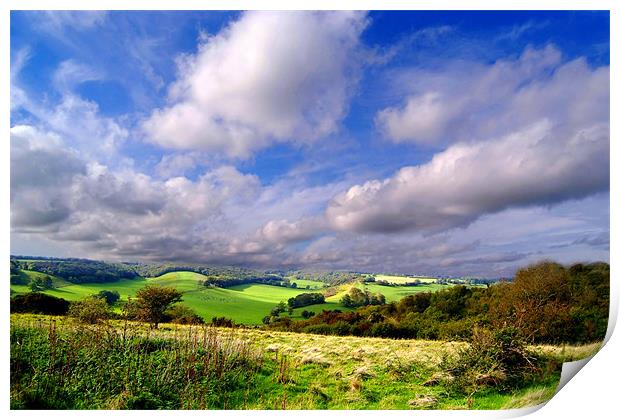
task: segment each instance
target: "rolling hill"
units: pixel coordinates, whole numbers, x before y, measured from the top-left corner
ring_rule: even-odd
[[[177,271],[150,278],[138,277],[111,282],[74,284],[56,276],[52,276],[54,288],[45,290],[44,293],[71,301],[79,300],[87,296],[95,294],[102,290],[117,290],[121,297],[114,309],[119,312],[122,305],[141,288],[149,284],[154,284],[174,287],[183,293],[183,304],[191,308],[200,316],[207,321],[214,317],[225,317],[246,325],[259,325],[272,308],[280,302],[308,291],[317,292],[326,290],[322,282],[311,280],[294,280],[299,288],[284,287],[252,283],[232,286],[228,288],[206,287],[202,284],[208,277],[199,273],[184,271]],[[291,317],[295,319],[301,319],[301,312],[305,310],[317,312],[324,310],[351,310],[340,305],[340,298],[352,287],[365,288],[374,293],[382,293],[388,302],[399,300],[403,297],[415,293],[439,290],[447,286],[435,284],[426,284],[414,287],[394,286],[386,286],[375,284],[362,284],[358,282],[333,287],[336,293],[326,298],[326,303],[295,309]],[[29,292],[29,287],[25,284],[11,284],[11,295]],[[28,270],[20,270],[21,276],[26,280],[46,274]]]

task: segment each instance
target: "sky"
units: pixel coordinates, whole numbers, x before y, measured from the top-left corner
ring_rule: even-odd
[[[12,11],[10,33],[11,253],[124,261],[172,261],[268,268],[286,268],[488,277],[512,276],[516,269],[546,258],[563,263],[609,261],[609,99],[609,12],[479,12],[381,11],[377,12],[63,11]]]

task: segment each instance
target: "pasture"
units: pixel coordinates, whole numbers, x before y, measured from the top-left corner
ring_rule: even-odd
[[[435,283],[438,278],[421,276],[418,277],[412,276],[413,277],[405,276],[388,275],[382,274],[378,274],[374,276],[376,281],[383,281],[395,284],[401,284],[416,281],[416,280],[422,283]]]
[[[225,317],[246,325],[261,325],[263,317],[269,314],[270,310],[280,302],[306,292],[321,292],[325,290],[323,282],[309,280],[292,280],[298,285],[298,289],[260,284],[247,284],[233,286],[229,288],[205,287],[201,283],[207,278],[198,272],[169,272],[159,277],[126,279],[115,282],[73,284],[52,275],[54,288],[44,291],[44,293],[71,301],[79,300],[103,290],[117,290],[121,297],[113,309],[118,312],[130,296],[135,296],[136,291],[148,284],[174,287],[183,293],[183,304],[191,308],[206,321],[210,321],[212,317]],[[416,286],[388,286],[369,283],[367,284],[356,283],[338,286],[336,294],[327,298],[325,303],[295,309],[291,315],[292,319],[301,319],[301,312],[306,310],[318,313],[323,310],[352,310],[342,306],[339,299],[353,287],[383,294],[388,302],[400,300],[402,297],[416,293],[440,290],[449,286],[434,284],[427,284]],[[25,285],[11,285],[11,294],[30,292],[29,287]],[[31,278],[45,275],[37,272],[23,270],[24,275]],[[304,287],[310,286],[309,290]]]

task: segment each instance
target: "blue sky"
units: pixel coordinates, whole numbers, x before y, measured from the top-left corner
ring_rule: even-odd
[[[179,260],[272,267],[302,267],[412,273],[496,276],[512,274],[516,267],[548,257],[565,263],[609,259],[609,14],[605,12],[274,12],[126,11],[96,12],[15,12],[11,12],[11,252],[124,260]]]

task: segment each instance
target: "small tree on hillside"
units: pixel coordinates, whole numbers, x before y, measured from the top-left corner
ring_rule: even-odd
[[[136,292],[135,308],[137,318],[150,324],[152,328],[157,328],[159,323],[165,319],[165,313],[173,304],[181,301],[182,293],[171,287],[165,287],[153,285],[148,285]]]

